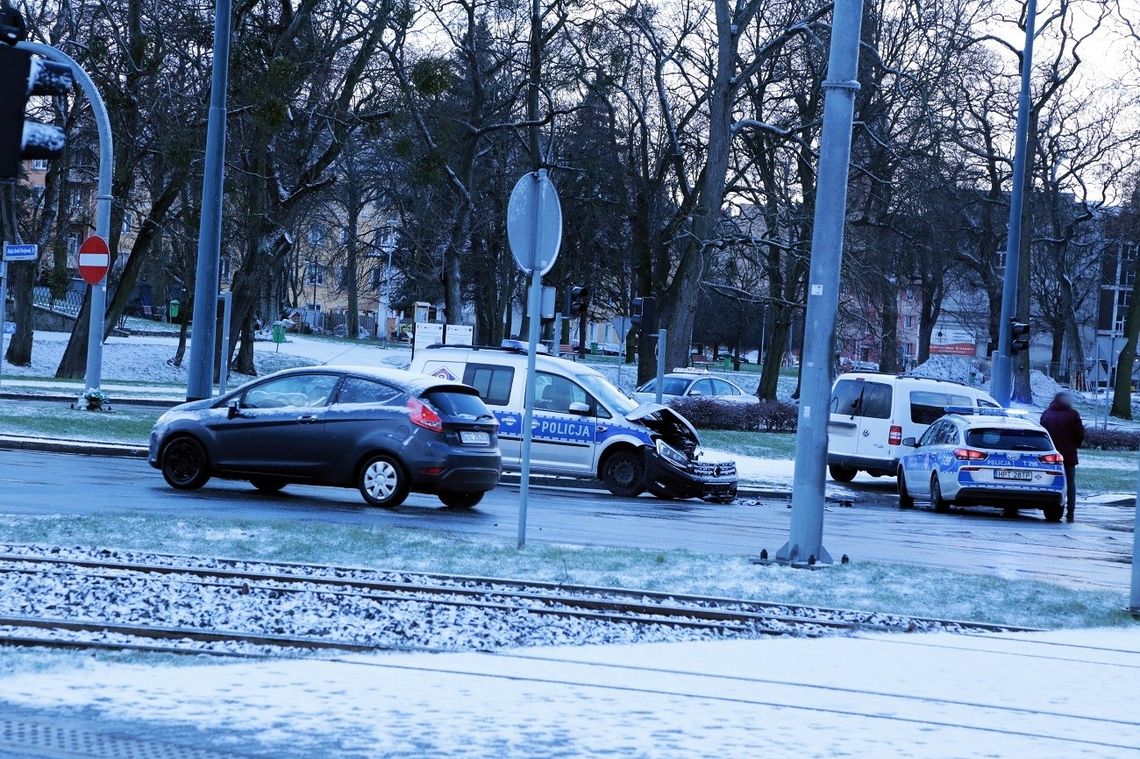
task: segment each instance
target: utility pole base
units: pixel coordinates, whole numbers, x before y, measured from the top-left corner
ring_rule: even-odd
[[[821,544],[818,555],[813,554],[803,555],[798,546],[794,546],[789,542],[778,550],[773,563],[796,568],[819,568],[833,564],[833,559],[825,548]]]

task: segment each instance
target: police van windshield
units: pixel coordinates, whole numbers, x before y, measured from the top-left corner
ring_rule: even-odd
[[[613,412],[623,416],[631,412],[639,406],[639,402],[629,396],[603,376],[595,374],[577,374],[576,379],[583,385],[600,401]]]

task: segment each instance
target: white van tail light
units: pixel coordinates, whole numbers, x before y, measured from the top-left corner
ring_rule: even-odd
[[[902,427],[898,425],[893,425],[890,427],[888,441],[889,445],[900,445],[902,441]]]

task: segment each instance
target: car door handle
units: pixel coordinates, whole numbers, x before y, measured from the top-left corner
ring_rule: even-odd
[[[303,415],[298,417],[298,421],[303,424],[310,424],[318,421],[318,417],[314,415]]]

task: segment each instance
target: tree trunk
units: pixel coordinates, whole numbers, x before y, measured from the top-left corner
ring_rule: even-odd
[[[1127,420],[1132,420],[1132,378],[1140,330],[1140,298],[1133,297],[1127,315],[1124,328],[1125,343],[1118,357],[1112,405],[1110,411],[1111,416]],[[1134,281],[1140,283],[1140,256],[1136,256],[1133,265],[1135,274],[1138,278]]]

